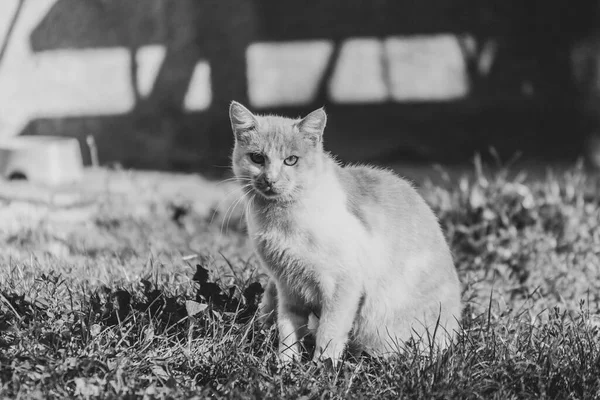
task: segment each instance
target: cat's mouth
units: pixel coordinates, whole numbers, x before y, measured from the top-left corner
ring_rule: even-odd
[[[263,185],[255,185],[255,189],[259,194],[268,199],[274,199],[279,198],[281,194],[282,193],[272,186],[267,185],[261,186]]]

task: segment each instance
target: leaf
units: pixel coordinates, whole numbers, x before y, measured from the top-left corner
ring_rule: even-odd
[[[144,331],[144,342],[146,343],[150,343],[154,340],[155,334],[154,328],[152,326],[148,326]]]
[[[152,372],[155,376],[161,380],[165,381],[169,379],[171,377],[170,376],[162,367],[158,365],[155,365],[151,367]]]
[[[193,277],[192,278],[193,281],[198,282],[201,284],[206,283],[208,280],[209,275],[209,271],[199,264],[197,264],[196,267],[196,271]]]
[[[79,377],[74,379],[76,385],[75,392],[76,395],[80,395],[85,398],[96,397],[100,395],[100,387],[96,384],[94,379],[87,379]]]
[[[93,338],[98,336],[101,332],[102,331],[102,327],[98,324],[93,324],[90,328],[90,333],[92,337]]]
[[[186,309],[188,316],[192,317],[204,311],[208,306],[207,304],[198,303],[198,302],[191,300],[187,300],[186,303]]]
[[[203,297],[206,301],[211,303],[219,307],[223,307],[227,300],[227,296],[223,295],[220,286],[212,282],[206,282],[201,285],[198,294]]]
[[[257,282],[251,284],[244,290],[243,295],[245,299],[248,306],[252,306],[258,303],[259,297],[263,294],[264,290],[261,284]]]

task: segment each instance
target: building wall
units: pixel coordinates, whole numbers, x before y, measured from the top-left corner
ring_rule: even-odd
[[[94,135],[102,162],[119,162],[127,166],[184,170],[226,164],[232,141],[226,111],[232,99],[246,103],[252,110],[298,116],[324,104],[330,115],[326,146],[346,159],[355,160],[389,157],[435,160],[460,159],[492,144],[507,154],[521,148],[543,153],[542,140],[550,152],[564,137],[559,131],[572,128],[577,115],[570,75],[569,52],[574,43],[587,35],[593,25],[593,1],[583,1],[565,10],[559,1],[501,2],[489,0],[423,0],[416,2],[385,0],[322,1],[262,0],[146,0],[138,3],[115,0],[1,0],[0,13],[0,137],[22,134],[46,134],[75,136],[85,143],[85,136]]]

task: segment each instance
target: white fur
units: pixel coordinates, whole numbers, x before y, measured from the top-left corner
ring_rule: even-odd
[[[262,265],[272,279],[260,306],[260,318],[266,322],[275,309],[280,337],[280,355],[283,360],[297,359],[300,352],[299,343],[303,336],[312,332],[316,337],[315,359],[330,358],[336,363],[349,343],[354,347],[378,355],[396,354],[410,337],[421,337],[420,345],[446,347],[453,339],[461,312],[459,283],[449,250],[435,216],[411,186],[390,172],[358,167],[342,168],[318,147],[313,129],[310,140],[317,145],[314,150],[306,150],[308,163],[304,170],[287,169],[280,164],[278,172],[284,181],[276,184],[283,200],[271,199],[253,202],[247,215],[248,231]],[[276,119],[276,128],[252,114],[250,123],[244,120],[247,110],[234,110],[236,117],[244,127],[258,125],[257,132],[242,132],[257,137],[248,146],[253,152],[269,146],[260,143],[261,130],[278,133],[269,140],[279,140],[281,135],[287,135],[286,140],[297,141],[293,128],[299,122],[291,120],[289,129],[285,127],[286,119]],[[237,143],[234,152],[234,169],[237,176],[257,179],[257,165],[248,165],[242,144]],[[272,166],[279,155],[272,149],[264,152]],[[349,178],[362,176],[365,182],[357,183]],[[231,118],[235,133],[237,126]]]

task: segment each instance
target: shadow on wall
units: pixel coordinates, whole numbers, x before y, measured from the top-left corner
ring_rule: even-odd
[[[230,100],[246,92],[245,62],[244,53],[254,33],[252,10],[246,1],[176,1],[156,0],[141,2],[61,0],[52,10],[44,21],[31,35],[35,50],[63,48],[107,48],[123,46],[129,51],[130,82],[135,100],[132,109],[122,116],[66,121],[66,132],[72,132],[81,124],[84,128],[81,134],[96,133],[100,153],[129,165],[157,168],[183,168],[199,164],[203,161],[220,162],[225,159],[223,150],[217,157],[213,157],[216,149],[229,149],[230,135],[222,135],[228,126],[227,111]],[[64,28],[53,36],[52,32],[58,25]],[[144,49],[150,53],[144,58]],[[152,49],[161,49],[152,55]]]
[[[0,116],[0,134],[58,134],[78,137],[83,144],[87,135],[94,134],[102,162],[116,161],[134,167],[187,170],[214,165],[226,166],[232,142],[227,113],[229,102],[235,98],[257,111],[298,116],[324,104],[330,115],[326,146],[346,160],[408,158],[412,160],[463,160],[475,151],[493,145],[504,155],[521,149],[536,155],[573,155],[580,151],[577,135],[564,135],[575,131],[576,111],[569,70],[569,48],[592,27],[591,0],[583,1],[565,11],[559,1],[507,2],[459,0],[424,0],[420,2],[315,0],[306,2],[263,0],[148,0],[144,2],[125,2],[117,0],[33,0],[25,3],[11,42],[15,43],[0,61],[0,88],[10,88],[0,99],[9,117]],[[559,32],[544,28],[548,26],[570,26]]]

